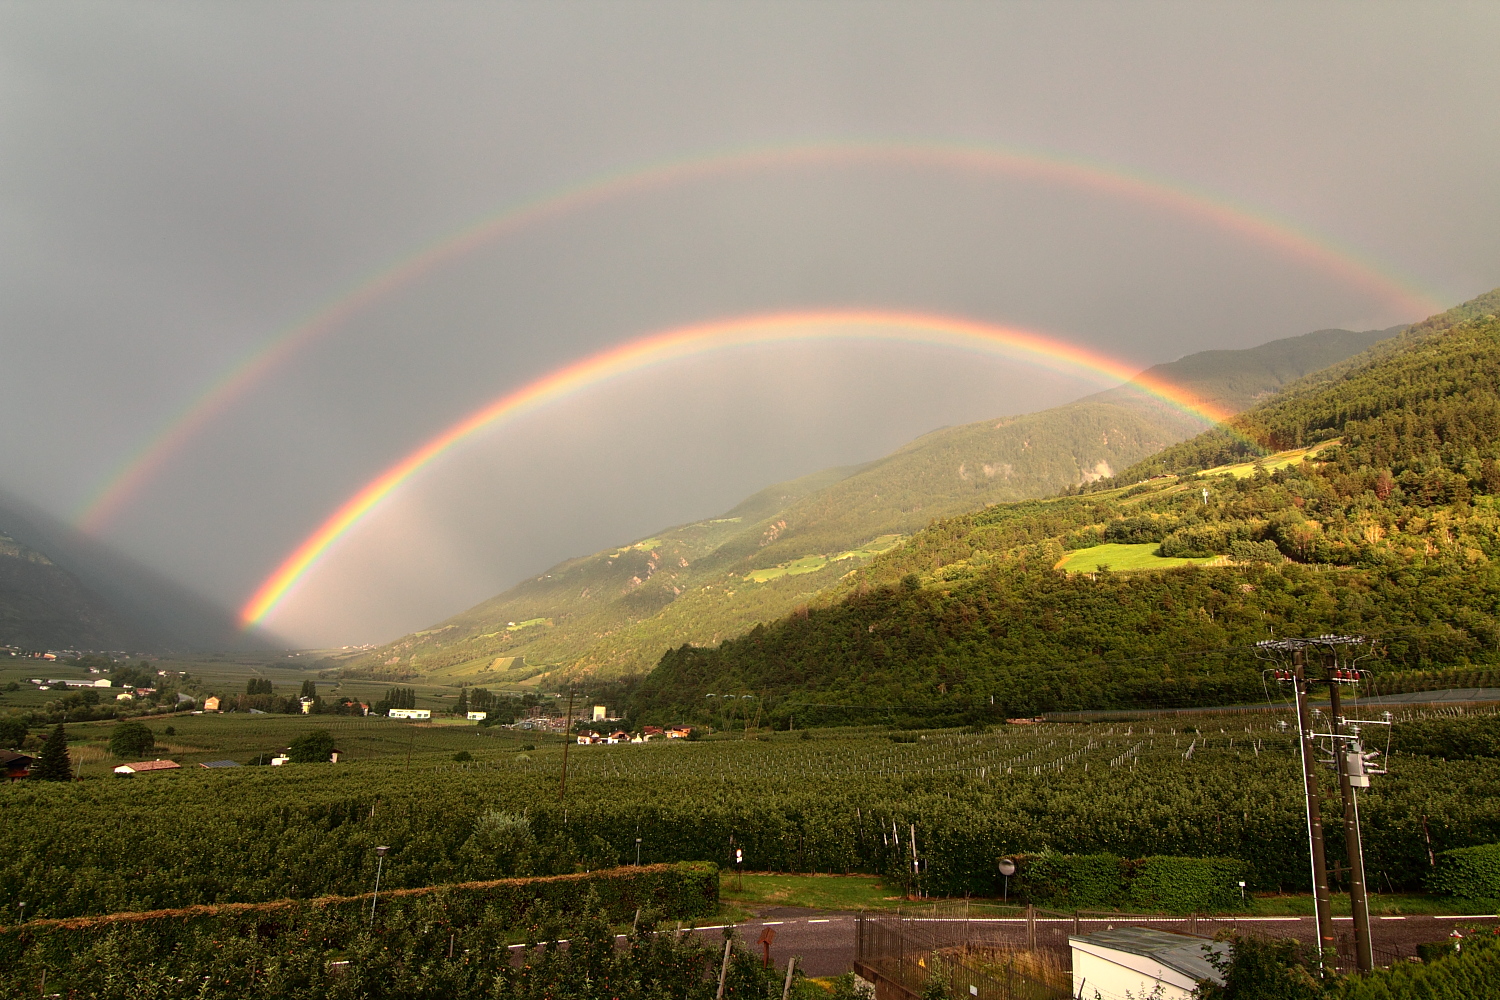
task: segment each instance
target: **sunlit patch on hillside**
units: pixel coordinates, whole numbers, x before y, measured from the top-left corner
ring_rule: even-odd
[[[794,576],[815,572],[832,563],[852,559],[866,559],[891,550],[906,537],[899,534],[885,534],[877,537],[859,548],[848,550],[829,556],[815,554],[801,557],[774,567],[755,570],[745,575],[744,579],[757,583],[763,583],[785,576]]]
[[[1220,466],[1203,471],[1205,475],[1231,474],[1239,478],[1244,478],[1254,475],[1257,466],[1262,467],[1269,473],[1297,464],[1306,459],[1316,458],[1319,453],[1340,443],[1340,439],[1334,439],[1303,448],[1275,453],[1256,461]]]
[[[1202,558],[1166,557],[1156,555],[1159,545],[1155,542],[1137,544],[1107,543],[1069,552],[1053,567],[1071,573],[1096,572],[1102,567],[1115,572],[1167,569],[1187,565],[1225,564],[1228,557],[1216,556]]]

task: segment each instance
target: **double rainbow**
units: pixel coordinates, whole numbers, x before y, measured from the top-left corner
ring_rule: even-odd
[[[1261,209],[1236,203],[1222,195],[1118,167],[1050,153],[927,142],[824,142],[716,153],[605,175],[507,208],[428,245],[358,283],[267,340],[179,410],[120,464],[81,508],[75,520],[84,531],[97,532],[214,418],[309,344],[436,269],[494,241],[543,223],[621,199],[703,180],[774,170],[870,165],[902,166],[1000,175],[1081,189],[1150,205],[1237,234],[1313,266],[1420,317],[1440,309],[1433,297],[1348,249]]]
[[[1129,383],[1171,406],[1208,423],[1218,423],[1230,415],[1174,385],[1111,357],[1034,331],[933,314],[853,309],[775,313],[692,325],[648,335],[586,357],[501,396],[446,429],[393,464],[341,505],[268,576],[240,611],[245,627],[261,624],[336,544],[396,489],[439,458],[472,436],[599,384],[653,366],[737,347],[825,340],[895,341],[981,352],[1030,362],[1109,385]]]

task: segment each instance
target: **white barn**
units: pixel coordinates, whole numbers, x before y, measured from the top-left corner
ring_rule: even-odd
[[[417,709],[390,709],[388,712],[388,717],[394,719],[414,719],[427,720],[431,718],[431,710]]]

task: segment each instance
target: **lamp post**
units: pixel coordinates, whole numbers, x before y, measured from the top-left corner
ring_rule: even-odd
[[[19,913],[19,923],[25,923],[25,915],[26,901],[18,901]]]
[[[372,897],[369,921],[372,927],[376,910],[381,873],[383,868],[383,859],[389,851],[389,846],[377,846],[375,850],[377,857],[377,873]]]
[[[1016,866],[1013,860],[1009,858],[1000,858],[998,868],[1004,879],[1004,891],[1003,902],[1008,903],[1008,879],[1016,872]]]
[[[640,865],[640,858],[642,838],[637,836],[635,839],[635,847],[636,851],[635,864],[638,868]]]

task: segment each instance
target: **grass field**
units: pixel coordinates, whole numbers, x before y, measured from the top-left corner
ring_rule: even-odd
[[[1152,542],[1139,544],[1108,543],[1069,552],[1055,567],[1071,573],[1096,572],[1101,565],[1113,572],[1123,572],[1166,569],[1186,565],[1206,565],[1223,559],[1217,556],[1204,558],[1169,558],[1155,555],[1159,543]]]
[[[173,759],[187,768],[206,761],[232,759],[242,764],[259,754],[283,751],[295,737],[316,730],[327,730],[334,736],[343,761],[412,757],[431,765],[436,754],[448,755],[467,750],[477,761],[512,755],[523,746],[541,744],[548,737],[496,727],[487,728],[457,720],[428,723],[397,721],[379,717],[260,715],[237,713],[159,716],[145,720],[156,736],[157,745],[144,759]],[[109,756],[106,749],[114,721],[69,725],[70,751],[81,777],[109,774],[122,761]]]
[[[773,567],[755,570],[745,575],[744,579],[757,583],[763,583],[785,576],[795,576],[815,572],[834,562],[853,559],[867,559],[890,550],[906,537],[897,533],[879,536],[860,548],[840,552],[832,556],[810,555]]]
[[[1263,467],[1269,473],[1301,462],[1307,458],[1314,457],[1321,451],[1340,442],[1336,439],[1305,448],[1275,453],[1265,457],[1258,462],[1248,462],[1216,467],[1205,471],[1204,475],[1231,474],[1238,478],[1245,478],[1253,475],[1257,466]]]

